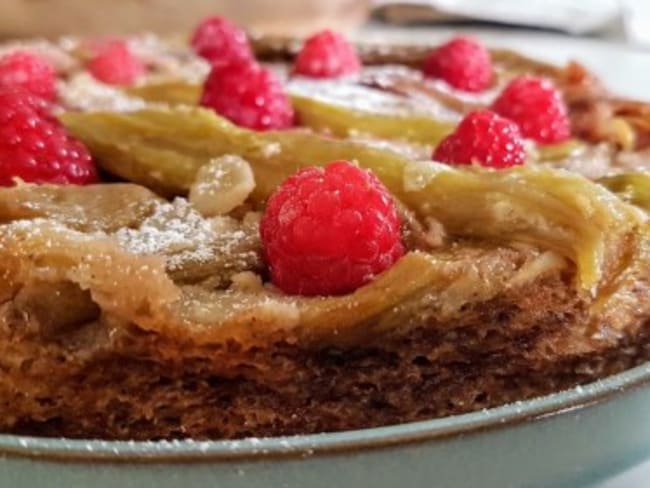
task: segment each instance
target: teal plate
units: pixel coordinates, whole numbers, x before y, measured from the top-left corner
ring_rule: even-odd
[[[239,441],[208,441],[114,442],[110,441],[51,439],[5,435],[0,436],[0,486],[65,488],[84,487],[160,488],[181,486],[247,488],[287,487],[314,488],[340,486],[383,488],[431,486],[499,488],[510,487],[570,487],[593,486],[650,457],[650,362],[595,383],[536,399],[464,415],[387,427],[327,434],[273,438],[252,438]]]

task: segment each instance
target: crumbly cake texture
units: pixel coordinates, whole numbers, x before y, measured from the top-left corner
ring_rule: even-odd
[[[257,187],[247,202],[224,215],[207,216],[183,196],[190,187],[166,186],[163,197],[138,184],[117,182],[79,187],[21,185],[0,189],[0,430],[20,434],[112,439],[233,438],[339,431],[433,418],[487,408],[572,387],[624,370],[650,358],[650,248],[645,212],[608,191],[581,178],[575,201],[567,202],[585,222],[599,220],[607,208],[606,232],[581,221],[576,235],[557,206],[556,232],[597,242],[590,252],[598,272],[592,276],[575,246],[541,230],[546,247],[513,232],[511,238],[501,235],[500,218],[518,224],[520,207],[507,208],[486,198],[487,211],[464,214],[453,197],[432,219],[421,218],[427,207],[412,204],[430,179],[442,176],[414,171],[421,163],[407,164],[403,171],[416,173],[397,185],[381,174],[390,190],[399,197],[406,255],[388,270],[350,294],[332,297],[289,296],[269,285],[259,235],[259,221],[270,179],[290,148],[285,142],[266,139],[258,154],[249,153]],[[584,153],[568,157],[556,164],[594,178],[646,167],[648,106],[611,97],[586,71],[575,65],[560,70],[504,51],[492,51],[495,59],[549,76],[560,85],[569,104],[575,134],[590,142]],[[154,113],[162,104],[137,96],[138,90],[120,90],[94,82],[76,63],[74,41],[66,40],[60,45],[38,44],[66,75],[59,82],[61,109],[127,113],[146,107]],[[147,37],[132,41],[135,50],[154,68],[151,83],[170,79],[194,82],[207,74],[202,62],[183,50]],[[361,47],[363,64],[419,64],[428,51],[417,47]],[[416,83],[405,71],[380,69],[362,74],[364,86],[384,86],[388,92],[417,92],[435,85]],[[253,43],[259,58],[285,61],[295,55],[293,40],[265,39]],[[419,146],[350,134],[361,146],[385,147],[408,160]],[[636,129],[636,140],[621,151],[620,136],[608,122],[624,115]],[[128,159],[107,160],[104,145],[85,139],[103,169],[111,171]],[[468,217],[495,220],[493,232],[471,224]],[[459,96],[435,92],[457,105],[471,103]],[[514,192],[531,179],[522,179],[505,188]],[[563,190],[552,187],[552,198],[561,198]],[[537,225],[547,226],[541,211]],[[526,191],[538,197],[539,186]]]

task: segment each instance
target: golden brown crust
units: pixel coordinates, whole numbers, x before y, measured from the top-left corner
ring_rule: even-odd
[[[437,261],[418,253],[409,254],[406,263],[416,263],[419,276],[390,275],[413,270],[400,263],[370,286],[386,287],[380,301],[373,300],[368,287],[347,298],[297,299],[280,296],[251,279],[238,278],[241,269],[231,269],[218,289],[200,283],[187,285],[166,270],[167,254],[137,255],[114,240],[109,229],[88,226],[100,201],[94,188],[29,187],[3,190],[0,200],[15,202],[0,229],[0,390],[0,430],[14,433],[115,439],[216,438],[307,433],[369,427],[471,411],[531,397],[583,383],[632,366],[647,357],[646,321],[650,313],[647,274],[649,263],[642,245],[606,295],[619,294],[612,309],[608,300],[594,313],[595,302],[575,287],[573,267],[555,255],[530,249],[461,242],[436,249]],[[129,218],[134,229],[152,217],[134,206]],[[26,211],[21,201],[45,202],[32,207],[31,220],[14,220]],[[137,187],[108,185],[102,190],[140,194]],[[108,199],[103,214],[124,213]],[[84,213],[69,202],[85,200]]]

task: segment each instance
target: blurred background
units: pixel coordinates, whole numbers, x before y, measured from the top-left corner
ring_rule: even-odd
[[[650,46],[650,0],[408,0],[404,1],[384,0],[119,0],[103,1],[80,0],[0,0],[0,37],[39,36],[54,37],[66,34],[95,35],[136,32],[146,30],[164,34],[188,33],[200,19],[211,14],[225,15],[255,32],[301,36],[325,26],[348,32],[363,26],[372,30],[385,23],[392,25],[430,25],[447,24],[495,25],[519,28],[545,29],[579,36],[604,37],[623,41],[640,46]]]

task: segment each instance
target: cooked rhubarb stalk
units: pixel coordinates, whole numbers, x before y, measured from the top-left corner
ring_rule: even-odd
[[[640,173],[627,173],[601,178],[598,182],[627,201],[642,208],[647,211],[650,211],[650,174],[638,172]]]
[[[185,81],[169,81],[167,82],[160,82],[150,83],[139,86],[126,88],[125,90],[128,95],[138,97],[149,102],[154,102],[167,103],[171,105],[197,105],[199,101],[201,93],[201,85],[195,84]]]
[[[468,168],[462,169],[428,163],[411,163],[405,170],[408,192],[402,199],[419,214],[426,213],[441,221],[452,235],[469,235],[498,240],[507,240],[530,243],[544,249],[550,249],[572,259],[578,266],[580,280],[583,287],[592,288],[615,266],[620,254],[624,253],[629,232],[644,219],[637,211],[609,192],[578,175],[543,167],[523,166],[507,171],[493,171]]]
[[[292,101],[301,124],[320,132],[329,132],[338,136],[345,137],[359,135],[370,135],[384,138],[432,145],[438,142],[453,129],[455,122],[438,120],[431,116],[414,114],[408,115],[392,115],[360,110],[342,105],[333,104],[309,97],[294,95]]]
[[[568,141],[556,144],[540,145],[536,146],[535,149],[537,153],[537,159],[541,162],[561,160],[571,156],[574,153],[584,147],[584,144],[575,139],[569,139]]]
[[[337,82],[317,83],[302,80],[290,83],[288,88],[292,98],[292,103],[297,114],[301,125],[323,132],[328,132],[343,137],[358,135],[370,135],[382,138],[432,145],[438,142],[453,129],[459,118],[459,114],[432,100],[417,100],[384,91],[353,84]]]
[[[193,107],[180,107],[171,109],[159,108],[126,113],[108,112],[72,112],[61,115],[65,125],[91,147],[94,155],[105,169],[130,181],[141,183],[163,194],[186,194],[195,180],[198,169],[217,157],[228,154],[240,155],[252,165],[256,183],[253,198],[258,201],[266,199],[285,178],[304,166],[322,165],[338,159],[356,160],[363,166],[372,168],[381,179],[392,179],[394,187],[401,188],[401,169],[408,161],[395,153],[372,148],[360,143],[328,138],[306,131],[257,132],[237,127],[210,110]]]
[[[580,176],[559,170],[529,166],[504,171],[482,170],[470,167],[454,168],[429,162],[414,163],[394,153],[371,148],[354,142],[335,140],[304,131],[255,132],[235,127],[210,111],[198,108],[152,109],[129,113],[68,113],[61,116],[68,129],[88,146],[100,165],[110,172],[170,194],[187,192],[200,168],[214,158],[227,154],[238,154],[250,163],[257,185],[251,196],[254,201],[263,202],[282,181],[301,167],[319,165],[341,159],[353,161],[375,173],[395,196],[422,217],[433,217],[442,223],[451,235],[474,237],[499,242],[524,242],[559,253],[576,263],[579,287],[593,292],[600,282],[618,269],[619,261],[633,242],[629,235],[645,218],[642,212],[625,202],[603,187]]]

